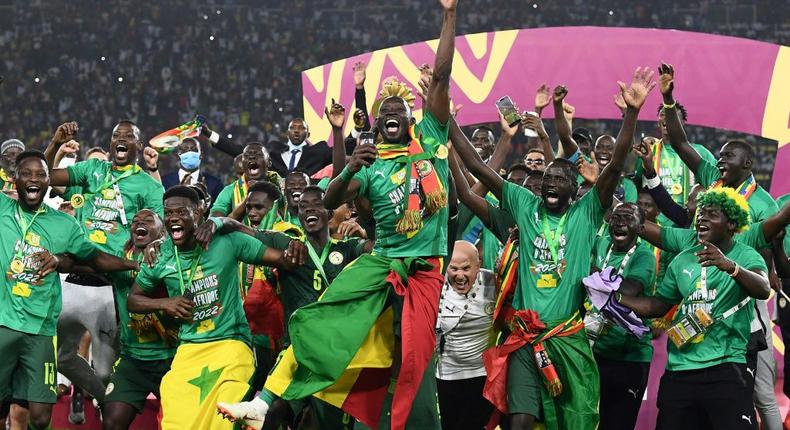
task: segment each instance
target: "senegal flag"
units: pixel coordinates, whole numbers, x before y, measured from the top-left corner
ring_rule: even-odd
[[[267,380],[266,389],[287,400],[301,399],[313,395],[343,410],[371,428],[377,428],[390,380],[395,344],[394,324],[397,316],[391,292],[403,297],[400,335],[403,346],[400,371],[394,394],[391,429],[403,429],[416,393],[435,346],[435,328],[440,289],[443,282],[440,260],[406,259],[402,260],[364,254],[344,270],[334,281],[318,301],[297,310],[288,322],[292,344],[284,353]]]

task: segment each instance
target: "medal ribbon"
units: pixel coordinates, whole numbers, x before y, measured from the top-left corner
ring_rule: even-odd
[[[307,247],[309,257],[318,270],[327,286],[330,284],[327,278],[324,270],[323,265],[329,255],[329,251],[331,247],[332,243],[331,239],[328,239],[322,251],[321,257],[319,258],[316,251],[313,246],[309,239],[305,239],[305,243]]]
[[[174,248],[176,260],[176,265],[178,270],[179,282],[180,289],[182,294],[184,294],[186,290],[186,285],[189,285],[191,287],[195,274],[197,266],[198,266],[203,249],[198,246],[194,252],[193,250],[193,259],[192,264],[190,268],[190,275],[187,283],[184,282],[181,264],[177,246],[174,245]]]
[[[125,167],[116,169],[117,170],[124,170],[122,174],[114,178],[113,179],[112,172],[112,168],[105,176],[104,183],[97,189],[95,193],[98,193],[112,186],[121,180],[128,177],[138,173],[142,170],[140,167],[136,165],[132,166],[123,166]]]
[[[45,212],[47,210],[44,208],[38,208],[28,224],[24,216],[21,206],[17,204],[17,218],[22,235],[22,242],[27,244],[26,237],[28,232],[33,225],[35,220],[38,215]],[[23,251],[24,247],[23,245],[16,253],[14,258],[21,261],[20,259],[25,255]]]
[[[741,301],[737,304],[721,314],[719,317],[714,318],[715,321],[720,321],[729,317],[735,314],[739,310],[748,304],[752,297],[748,296]],[[702,266],[701,269],[701,278],[700,282],[701,290],[705,303],[708,303],[707,276],[707,267]],[[713,305],[711,303],[711,310],[710,314],[712,314],[713,309]]]
[[[560,219],[558,226],[554,232],[551,231],[548,220],[548,215],[544,207],[541,211],[542,228],[544,237],[547,242],[552,259],[552,261],[556,266],[559,262],[559,243],[564,230],[565,225],[567,221],[568,214],[567,210]]]
[[[618,268],[617,274],[622,276],[622,273],[628,263],[628,262],[634,253],[637,246],[638,242],[629,249],[620,264]],[[604,267],[607,267],[613,250],[613,245],[610,246],[603,264]]]

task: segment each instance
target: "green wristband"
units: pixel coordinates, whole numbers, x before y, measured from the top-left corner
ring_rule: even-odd
[[[348,166],[345,166],[343,170],[339,173],[339,178],[345,182],[347,182],[353,178],[354,174],[348,170]]]
[[[223,224],[223,222],[221,218],[217,217],[209,217],[208,220],[212,222],[216,227],[216,229],[218,229],[222,228]]]

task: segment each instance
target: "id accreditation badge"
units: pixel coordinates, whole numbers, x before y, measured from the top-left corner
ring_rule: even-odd
[[[708,329],[713,325],[714,321],[707,311],[702,308],[698,308],[685,316],[666,331],[669,338],[679,350],[690,343],[694,343],[701,340]]]

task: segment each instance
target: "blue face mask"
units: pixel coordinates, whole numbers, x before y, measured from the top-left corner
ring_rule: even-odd
[[[200,159],[200,153],[191,151],[190,152],[186,152],[179,155],[181,164],[184,169],[189,170],[197,169],[200,165],[201,160]]]

